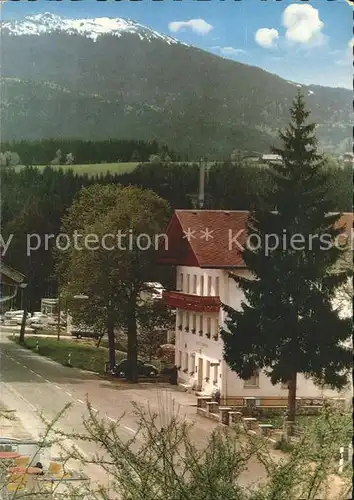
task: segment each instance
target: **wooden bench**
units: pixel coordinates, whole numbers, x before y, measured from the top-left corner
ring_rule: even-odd
[[[225,406],[221,406],[220,405],[219,410],[221,417],[221,423],[223,423],[225,425],[229,425],[230,421],[230,411],[233,409],[230,407]]]
[[[245,425],[248,430],[256,430],[258,426],[258,423],[256,418],[252,417],[243,417],[243,421]]]
[[[234,423],[234,424],[241,423],[242,419],[242,412],[238,411],[230,411],[229,414],[229,422]]]
[[[217,402],[214,401],[210,401],[206,403],[208,413],[212,413],[214,414],[219,413],[219,406]]]
[[[197,399],[197,407],[206,409],[207,407],[206,403],[211,402],[212,400],[212,398],[208,396],[198,396]]]

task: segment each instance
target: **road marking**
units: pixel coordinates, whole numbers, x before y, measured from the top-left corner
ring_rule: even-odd
[[[116,420],[111,417],[107,416],[107,417],[110,421],[115,422],[115,421]]]
[[[41,378],[43,378],[43,376],[42,375],[37,373],[37,376]]]
[[[130,432],[134,433],[135,435],[136,433],[137,432],[133,429],[127,426],[123,426],[124,428]]]
[[[61,390],[61,387],[57,385],[55,385],[56,388],[60,390]]]
[[[30,368],[30,372],[34,374],[36,373],[31,369]]]
[[[72,397],[72,394],[70,392],[66,391],[65,392],[68,396]]]
[[[45,382],[50,383],[52,383],[47,379],[45,379]]]
[[[93,410],[91,411],[98,412],[98,410],[94,408],[90,408]]]

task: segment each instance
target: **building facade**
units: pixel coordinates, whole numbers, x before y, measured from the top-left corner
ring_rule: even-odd
[[[159,263],[176,266],[176,290],[163,292],[164,301],[176,311],[175,352],[175,362],[178,369],[180,384],[208,395],[218,390],[224,398],[262,396],[287,397],[287,384],[272,385],[268,377],[262,372],[245,381],[241,379],[231,370],[223,359],[223,343],[219,333],[220,329],[225,326],[226,313],[222,305],[226,305],[236,309],[240,308],[245,296],[232,276],[252,277],[242,261],[241,246],[246,238],[248,211],[214,211],[176,210],[167,231],[169,247],[160,252]],[[338,397],[338,393],[326,388],[320,388],[302,375],[298,375],[297,397]]]

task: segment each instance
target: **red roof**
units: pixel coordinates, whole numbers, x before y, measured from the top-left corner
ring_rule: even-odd
[[[234,243],[228,243],[240,231],[237,241],[242,245],[246,240],[246,234],[248,211],[195,210],[176,210],[172,218],[167,231],[169,246],[168,251],[159,251],[159,262],[200,267],[201,268],[232,268],[245,267],[241,253],[241,249]]]
[[[176,210],[167,229],[168,243],[168,249],[160,249],[158,262],[167,264],[193,266],[203,268],[244,268],[245,264],[242,258],[242,245],[246,244],[247,234],[247,223],[249,211],[195,210]],[[345,226],[346,233],[350,235],[353,225],[353,213],[345,213],[337,226]]]

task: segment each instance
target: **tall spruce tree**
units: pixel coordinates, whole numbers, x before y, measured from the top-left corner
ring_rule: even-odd
[[[282,163],[269,166],[269,173],[274,183],[274,188],[266,194],[264,206],[250,214],[248,233],[254,246],[244,245],[243,258],[254,279],[234,278],[246,297],[239,311],[225,306],[228,317],[225,329],[221,332],[224,343],[224,358],[232,370],[245,380],[255,372],[263,370],[274,385],[281,382],[288,385],[288,421],[295,421],[295,409],[297,374],[302,374],[337,389],[343,388],[347,382],[347,373],[352,363],[351,351],[342,345],[351,334],[351,320],[341,318],[333,308],[332,302],[338,287],[348,280],[348,270],[341,270],[336,264],[344,248],[337,245],[338,236],[344,229],[340,222],[341,214],[331,214],[332,207],[327,195],[327,181],[323,159],[316,150],[315,124],[307,122],[309,114],[305,107],[304,99],[299,91],[290,110],[291,120],[286,130],[280,133],[283,147],[272,152],[282,157]],[[278,239],[277,247],[267,251],[267,241],[273,247]]]

